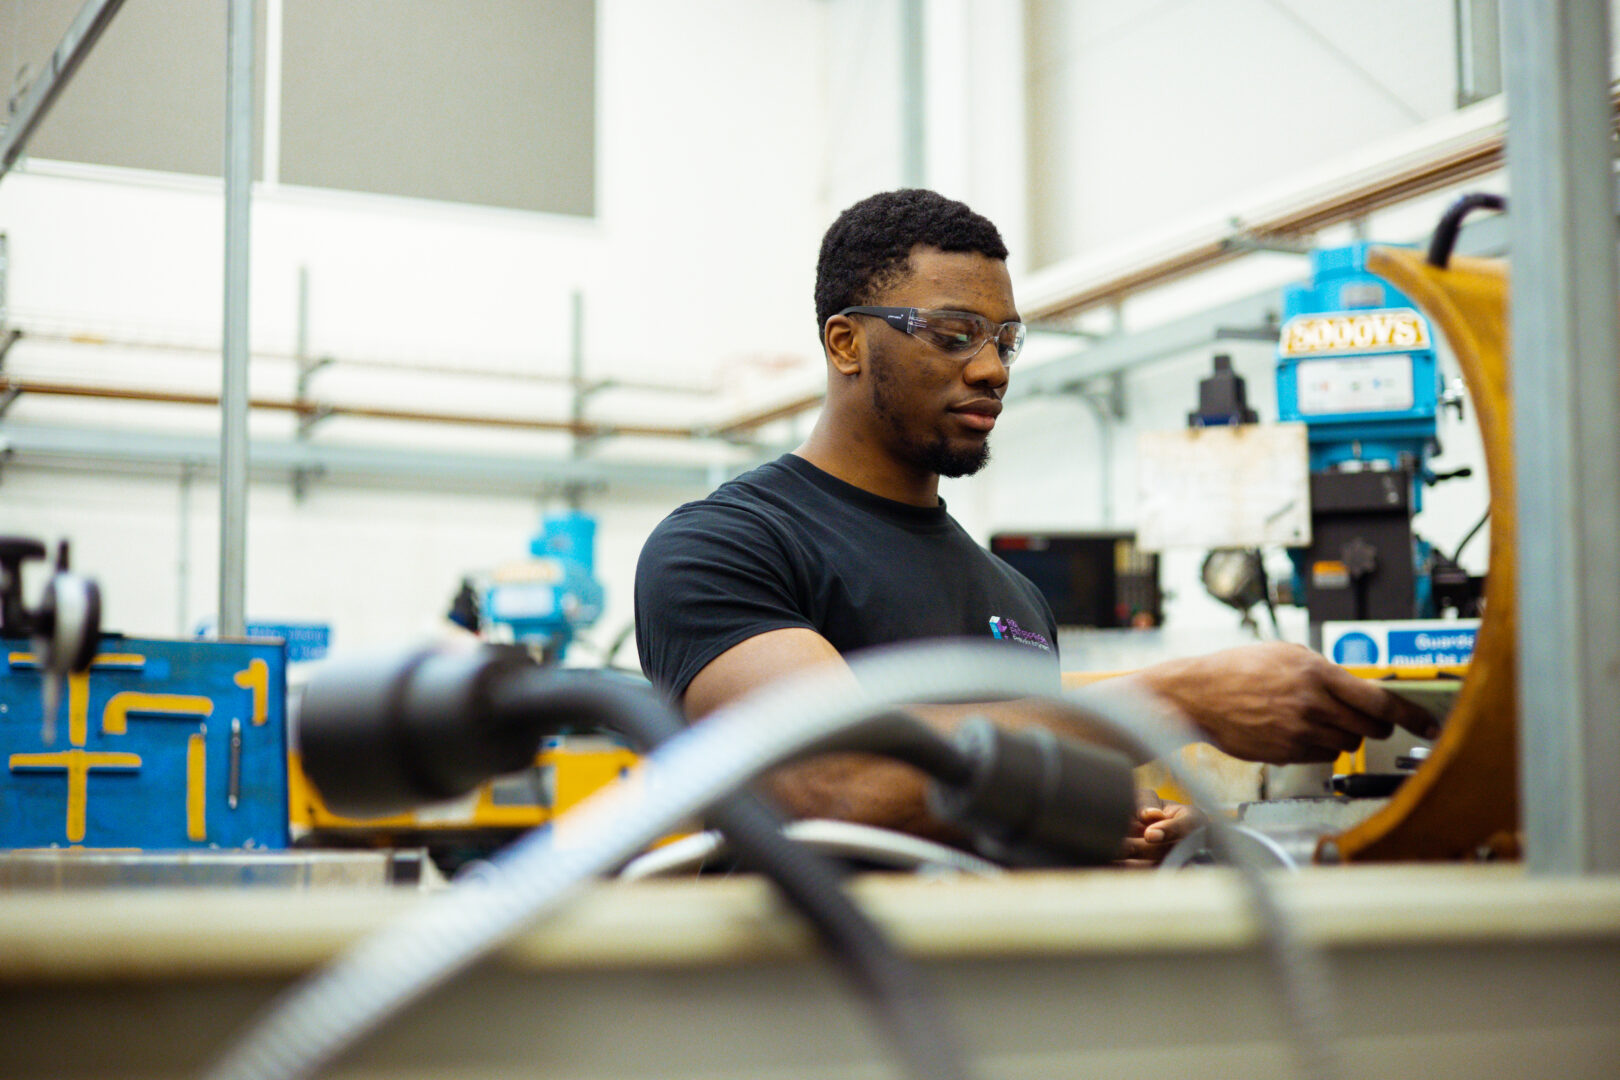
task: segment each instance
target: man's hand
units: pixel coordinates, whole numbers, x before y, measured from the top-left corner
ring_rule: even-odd
[[[1397,724],[1427,739],[1439,733],[1435,718],[1425,710],[1355,676],[1305,647],[1277,641],[1229,649],[1201,657],[1167,662],[1127,677],[1174,702],[1226,753],[1248,760],[1273,763],[1330,762],[1340,753],[1357,749],[1364,738],[1387,739]]]
[[[1138,810],[1125,840],[1121,857],[1115,865],[1133,868],[1157,866],[1174,845],[1203,824],[1203,817],[1187,806],[1165,802],[1149,789],[1138,789]]]

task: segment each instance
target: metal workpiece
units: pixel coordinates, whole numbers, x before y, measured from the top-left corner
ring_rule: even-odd
[[[196,851],[142,852],[62,849],[0,852],[0,889],[59,891],[104,888],[206,887],[212,889],[255,887],[274,887],[294,889],[396,885],[423,886],[444,881],[422,849],[401,849],[381,851]]]
[[[1512,136],[1507,157],[1512,185],[1512,391],[1520,521],[1534,524],[1519,534],[1519,596],[1525,607],[1519,654],[1525,855],[1535,874],[1620,872],[1620,789],[1612,776],[1620,751],[1614,704],[1620,697],[1620,551],[1620,422],[1616,243],[1607,5],[1573,0],[1503,0],[1507,95]]]
[[[242,752],[242,732],[240,719],[233,717],[231,721],[231,729],[228,750],[229,754],[227,786],[227,807],[233,811],[237,809],[240,801]]]

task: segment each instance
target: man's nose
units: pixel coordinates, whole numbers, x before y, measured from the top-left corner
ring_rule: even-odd
[[[1009,381],[1008,366],[1002,361],[998,346],[994,339],[990,339],[974,354],[967,361],[964,370],[964,380],[973,385],[984,385],[996,388],[1004,387]]]

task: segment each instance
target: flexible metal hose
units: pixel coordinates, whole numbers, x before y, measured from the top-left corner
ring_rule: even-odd
[[[706,814],[729,842],[747,869],[765,875],[814,929],[864,1001],[876,1014],[876,1025],[915,1080],[968,1080],[967,1058],[932,989],[842,889],[842,874],[834,862],[782,836],[783,818],[759,797],[744,788],[719,799]],[[601,726],[625,735],[642,754],[650,752],[687,730],[647,686],[594,673],[535,669],[495,694],[494,707],[510,716],[566,715],[582,726]],[[894,738],[928,744],[925,734],[896,721]],[[932,736],[941,756],[949,749],[942,739]]]
[[[328,968],[288,992],[208,1074],[209,1080],[294,1080],[310,1074],[399,1010],[445,981],[672,827],[772,765],[828,736],[902,704],[1051,695],[1051,662],[1006,649],[951,642],[880,650],[851,661],[859,686],[831,685],[814,671],[787,677],[713,714],[648,757],[640,784],[615,786],[592,797],[569,814],[569,844],[558,847],[550,832],[528,835],[497,857],[500,873],[430,899],[351,949]],[[1257,870],[1244,864],[1237,845],[1225,844],[1243,870],[1297,1022],[1319,1042],[1326,1037],[1326,984],[1319,980]],[[1132,710],[1147,706],[1144,698],[1089,690],[1068,699],[1173,764],[1187,729],[1178,739],[1163,708],[1151,709],[1151,731],[1139,731]],[[1303,1054],[1320,1080],[1334,1077],[1325,1044]]]
[[[1143,759],[1160,759],[1195,805],[1204,812],[1216,854],[1238,870],[1253,909],[1278,993],[1292,1022],[1289,1028],[1302,1075],[1317,1080],[1340,1080],[1345,1075],[1337,1040],[1337,1005],[1322,954],[1298,937],[1293,920],[1280,906],[1265,876],[1268,868],[1238,835],[1202,778],[1186,766],[1179,750],[1200,736],[1162,700],[1104,681],[1066,695],[1067,699],[1126,740]]]

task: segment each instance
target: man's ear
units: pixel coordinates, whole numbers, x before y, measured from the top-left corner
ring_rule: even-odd
[[[848,377],[859,375],[863,366],[865,349],[861,330],[850,316],[838,315],[829,318],[824,331],[825,350],[830,363],[839,374]]]

